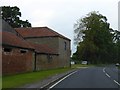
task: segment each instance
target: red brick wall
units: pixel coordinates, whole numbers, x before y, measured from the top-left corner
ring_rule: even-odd
[[[32,61],[33,57],[33,54],[32,56],[33,52],[29,50],[25,53],[20,53],[20,49],[14,48],[13,47],[12,52],[8,53],[5,53],[3,49],[2,52],[2,74],[4,75],[9,74],[13,74],[27,72],[32,71],[33,63],[33,59]]]
[[[45,70],[49,69],[58,68],[61,66],[60,63],[59,58],[58,60],[58,55],[51,55],[52,58],[50,59],[48,59],[48,55],[46,54],[37,54],[36,59],[36,69],[37,71],[41,70]]]

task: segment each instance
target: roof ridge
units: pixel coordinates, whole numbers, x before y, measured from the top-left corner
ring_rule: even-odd
[[[45,36],[46,37],[46,36],[51,36],[52,37],[52,36],[58,36],[58,37],[64,38],[64,39],[71,40],[63,35],[61,34],[48,27],[45,26],[45,27],[28,27],[28,28],[24,28],[23,26],[22,28],[17,28],[15,30],[17,30],[23,37],[39,37],[40,36],[40,37],[44,37]],[[35,32],[32,33],[30,32],[32,30],[34,31],[35,30]],[[40,33],[39,31],[41,31]],[[29,34],[28,31],[29,31]],[[23,30],[21,31],[21,30]],[[37,32],[38,31],[38,33]],[[43,32],[45,32],[43,33]],[[36,29],[36,30],[35,29]],[[43,30],[43,31],[42,30]],[[35,34],[36,33],[36,34]],[[36,36],[37,35],[37,36]]]
[[[30,29],[42,28],[49,28],[46,26],[42,26],[44,27],[25,27],[13,28],[16,29],[29,29],[32,28]]]

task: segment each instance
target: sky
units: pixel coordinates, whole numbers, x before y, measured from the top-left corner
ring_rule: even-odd
[[[76,46],[73,43],[74,31],[74,27],[73,27],[77,20],[86,16],[86,14],[87,14],[92,11],[99,11],[99,13],[107,17],[109,24],[110,22],[110,27],[116,30],[118,30],[118,3],[120,0],[0,0],[0,6],[18,6],[20,9],[21,14],[22,12],[22,16],[21,18],[22,20],[26,20],[27,19],[32,25],[32,27],[41,27],[46,26],[71,39],[71,49],[73,54],[76,50]]]

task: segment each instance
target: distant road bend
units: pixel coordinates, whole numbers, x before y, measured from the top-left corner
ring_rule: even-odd
[[[76,71],[68,75],[60,80],[49,87],[49,89],[60,88],[112,88],[114,89],[115,87],[115,90],[117,89],[118,90],[118,89],[120,86],[119,80],[118,69],[114,66],[110,66],[106,67],[95,67],[83,68]]]

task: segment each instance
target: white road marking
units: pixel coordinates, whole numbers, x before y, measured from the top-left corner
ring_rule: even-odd
[[[111,77],[107,72],[106,74],[105,68],[103,68],[103,72],[104,72],[106,76],[110,78]]]
[[[103,68],[103,72],[110,78],[111,76],[107,73],[105,72],[105,68]],[[120,83],[115,80],[113,80],[116,84],[120,86]]]
[[[75,71],[71,73],[60,80],[54,84],[50,87],[48,88],[50,89],[54,87],[62,81],[73,74],[77,72],[78,71]]]
[[[106,74],[110,79],[110,75],[106,73]]]
[[[105,69],[104,67],[103,72],[104,72],[106,76],[110,78],[111,77],[107,72],[106,74]]]
[[[120,86],[120,82],[119,84],[115,79],[114,81],[115,83]]]
[[[103,72],[105,73],[105,68],[103,68]]]

